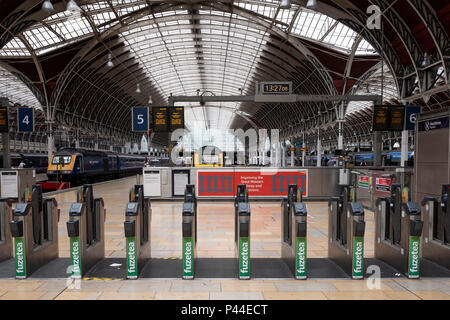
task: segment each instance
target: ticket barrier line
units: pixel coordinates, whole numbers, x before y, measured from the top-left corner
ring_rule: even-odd
[[[104,207],[104,203],[102,198],[94,198],[92,185],[83,185],[77,194],[77,202],[72,204],[69,213],[69,220],[67,223],[67,230],[70,241],[70,253],[73,278],[81,278],[97,263],[105,258],[105,245],[104,224],[106,216],[106,211]]]
[[[388,263],[412,280],[420,277],[420,241],[424,222],[420,220],[421,214],[421,208],[417,203],[408,201],[409,197],[406,189],[401,190],[401,186],[395,183],[391,187],[391,197],[379,197],[376,202],[375,221],[376,225],[375,232],[375,257]]]
[[[328,235],[329,242],[328,245],[328,257],[336,263],[348,274],[354,279],[364,279],[364,235],[365,231],[364,210],[362,204],[356,201],[356,192],[348,185],[339,185],[340,196],[331,198],[329,202]]]
[[[8,199],[0,199],[0,262],[13,258],[13,253],[12,238],[10,230],[8,224],[12,219],[12,202]]]
[[[182,211],[182,268],[182,279],[194,279],[195,275],[197,250],[196,251],[197,239],[197,200],[195,194],[195,185],[186,185],[184,200]]]
[[[297,185],[288,185],[288,196],[282,200],[281,231],[282,236],[281,243],[281,250],[282,258],[289,268],[295,279],[307,279],[307,207],[302,201],[302,190],[299,190]]]
[[[248,199],[248,191],[246,185],[241,184],[237,186],[237,193],[234,204],[235,210],[234,221],[235,219],[235,256],[237,260],[237,264],[239,269],[238,278],[243,280],[247,280],[251,278],[250,241],[250,217],[251,213],[250,206]]]
[[[137,279],[140,272],[145,264],[151,258],[151,238],[150,234],[151,226],[151,206],[149,198],[144,198],[144,194],[143,185],[136,185],[130,192],[130,198],[126,208],[124,227],[126,242],[126,279]]]
[[[422,256],[424,258],[450,269],[450,184],[442,185],[442,193],[440,201],[435,197],[425,197],[422,202],[423,213],[422,217],[424,222]]]
[[[52,198],[43,199],[42,194],[42,189],[40,185],[33,185],[31,194],[26,189],[24,198],[29,201],[25,203],[18,203],[13,211],[13,220],[9,222],[10,231],[14,241],[15,271],[15,277],[19,279],[27,278],[34,272],[44,265],[53,260],[58,258],[58,229],[59,213],[56,200]]]

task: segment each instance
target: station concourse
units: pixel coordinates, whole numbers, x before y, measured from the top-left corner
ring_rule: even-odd
[[[0,0],[0,300],[450,300],[450,62],[449,58],[450,4],[444,1],[334,1],[267,0],[203,1],[192,0],[160,1],[27,0],[20,2]]]

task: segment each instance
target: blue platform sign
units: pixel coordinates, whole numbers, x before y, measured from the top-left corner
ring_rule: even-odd
[[[132,113],[132,130],[135,132],[145,132],[149,130],[149,112],[147,107],[134,107]]]
[[[420,114],[421,110],[421,107],[419,106],[408,106],[406,107],[405,118],[405,130],[414,131],[417,120],[417,115]]]
[[[33,132],[34,130],[34,108],[18,108],[18,131],[21,132]]]

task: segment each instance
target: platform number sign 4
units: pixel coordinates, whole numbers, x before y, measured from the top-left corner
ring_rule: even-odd
[[[18,108],[18,131],[21,132],[33,132],[34,130],[34,109],[32,108]]]
[[[149,117],[148,108],[146,107],[134,107],[132,113],[132,130],[135,132],[145,132],[149,130]]]

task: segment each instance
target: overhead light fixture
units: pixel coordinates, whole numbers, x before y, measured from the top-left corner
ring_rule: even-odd
[[[149,96],[149,102],[147,103],[152,104],[153,103],[152,96]]]
[[[70,0],[67,4],[66,9],[67,11],[76,12],[81,12],[81,9],[74,0]]]
[[[395,142],[393,146],[394,149],[396,149],[400,148],[400,143],[399,142]]]
[[[291,4],[290,0],[282,0],[280,5],[280,9],[291,9]]]
[[[42,10],[49,13],[54,11],[54,8],[51,2],[52,1],[46,0],[43,2],[42,9]]]
[[[108,61],[107,66],[111,68],[115,66],[114,65],[112,61],[112,54],[110,54],[112,53],[108,54]]]
[[[311,9],[315,9],[313,10],[317,9],[317,1],[315,0],[308,0],[307,5],[306,3],[306,8]]]
[[[137,84],[136,93],[141,93],[140,84],[139,83]]]

